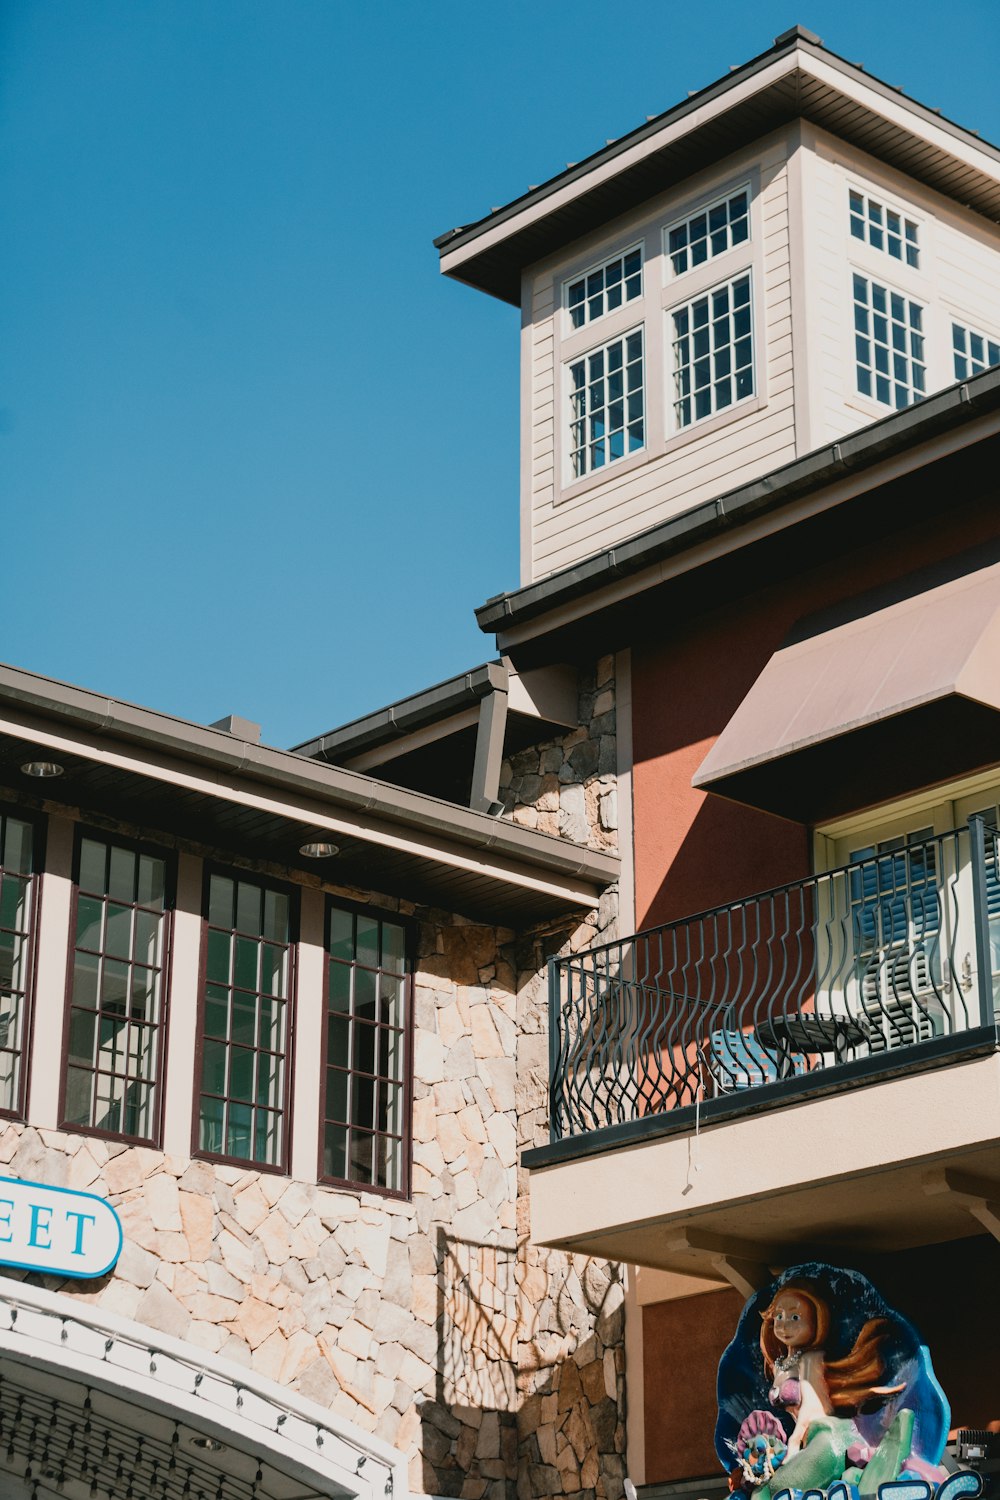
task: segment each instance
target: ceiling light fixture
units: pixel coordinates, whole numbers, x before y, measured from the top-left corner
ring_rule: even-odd
[[[303,843],[299,851],[302,856],[312,859],[322,859],[334,856],[339,853],[339,846],[331,842],[318,841]]]
[[[190,1439],[191,1445],[204,1451],[214,1453],[218,1453],[226,1451],[226,1446],[213,1438],[205,1436],[197,1436]]]
[[[23,774],[37,778],[53,778],[64,774],[64,767],[55,761],[39,760],[31,760],[22,764],[20,768]]]

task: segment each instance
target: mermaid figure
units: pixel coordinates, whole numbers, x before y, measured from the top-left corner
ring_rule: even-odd
[[[770,1500],[781,1491],[825,1490],[840,1479],[856,1486],[861,1496],[876,1495],[879,1485],[904,1473],[939,1483],[945,1472],[938,1467],[948,1428],[948,1406],[916,1329],[887,1305],[865,1276],[817,1262],[792,1268],[747,1303],[736,1334],[720,1362],[717,1452],[730,1473],[730,1484],[759,1500]]]
[[[863,1442],[852,1417],[861,1409],[880,1405],[905,1387],[879,1384],[885,1372],[881,1349],[891,1330],[887,1319],[877,1318],[864,1323],[850,1352],[839,1360],[828,1360],[824,1351],[830,1325],[830,1311],[818,1288],[803,1281],[785,1284],[762,1314],[760,1345],[766,1372],[772,1383],[767,1396],[771,1405],[788,1411],[794,1422],[777,1479],[777,1487],[797,1489],[826,1488],[833,1480],[841,1478],[849,1465],[848,1449]],[[770,1500],[771,1483],[755,1489],[755,1500]]]

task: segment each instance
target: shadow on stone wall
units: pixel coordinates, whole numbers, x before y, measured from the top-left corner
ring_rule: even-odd
[[[582,1500],[620,1500],[624,1475],[624,1298],[620,1268],[520,1244],[482,1244],[456,1238],[443,1228],[438,1231],[438,1314],[439,1358],[435,1400],[421,1404],[422,1487],[427,1493],[477,1500],[534,1500],[570,1494]]]

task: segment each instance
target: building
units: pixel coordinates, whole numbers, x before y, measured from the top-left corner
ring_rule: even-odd
[[[12,1500],[163,1495],[170,1500],[280,1500],[422,1494],[478,1500],[620,1500],[626,1470],[651,1493],[722,1493],[713,1442],[715,1367],[744,1297],[780,1268],[816,1254],[870,1272],[927,1333],[959,1428],[1000,1428],[990,1331],[1000,1193],[995,975],[1000,966],[999,532],[992,492],[1000,410],[1000,153],[830,52],[798,27],[758,58],[523,198],[440,241],[443,270],[523,309],[522,585],[479,609],[501,658],[287,751],[261,746],[256,725],[234,716],[205,727],[0,667],[0,1474]]]
[[[0,1467],[5,1495],[252,1500],[421,1493],[507,1499],[517,1484],[529,1397],[540,1442],[554,1441],[554,1422],[537,1395],[569,1363],[582,1467],[620,1479],[623,1291],[617,1269],[591,1264],[581,1280],[562,1255],[529,1250],[515,1165],[519,1139],[545,1107],[544,965],[549,952],[613,929],[617,853],[598,821],[577,843],[260,742],[257,726],[234,716],[206,728],[5,667],[0,672],[0,1077]],[[523,705],[517,732],[564,762],[591,732],[575,726],[569,747]]]
[[[443,272],[521,309],[521,586],[482,605],[478,621],[518,673],[591,664],[598,653],[616,653],[618,803],[623,829],[619,935],[560,956],[550,971],[551,1127],[521,1159],[531,1175],[531,1235],[539,1244],[630,1266],[626,1322],[629,1474],[656,1493],[702,1494],[719,1465],[713,1447],[716,1366],[744,1299],[780,1268],[817,1258],[867,1271],[926,1334],[958,1428],[1000,1430],[1000,1395],[992,1360],[1000,1210],[1000,1059],[997,1055],[1000,531],[993,497],[1000,401],[1000,151],[842,59],[797,26],[758,57],[522,197],[437,241]],[[993,1320],[980,1350],[954,1327],[942,1288]]]

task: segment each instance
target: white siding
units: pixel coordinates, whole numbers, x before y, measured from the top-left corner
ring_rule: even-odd
[[[1000,337],[1000,228],[825,133],[806,126],[804,174],[805,252],[809,269],[807,345],[812,352],[810,433],[803,435],[804,447],[819,447],[888,414],[891,408],[857,394],[854,356],[850,280],[852,267],[922,303],[926,309],[927,393],[955,382],[951,345],[951,319]],[[857,186],[915,218],[920,226],[920,267],[916,272],[851,237],[849,230],[848,185]]]
[[[527,280],[531,374],[525,441],[530,444],[530,462],[525,464],[522,504],[530,513],[530,558],[523,571],[537,579],[789,461],[795,456],[787,164],[791,132],[782,132],[656,201],[574,248],[572,255],[541,264]],[[756,398],[745,407],[674,434],[668,427],[665,340],[668,307],[687,298],[686,277],[665,286],[662,228],[701,196],[728,189],[752,174],[756,188],[751,248],[730,253],[718,279],[743,269],[732,260],[753,264]],[[647,445],[643,454],[610,466],[599,478],[567,487],[564,467],[569,418],[563,408],[562,367],[566,359],[561,290],[565,278],[639,237],[645,241],[644,296],[631,317],[646,329]],[[593,344],[601,342],[600,325],[595,324]]]

